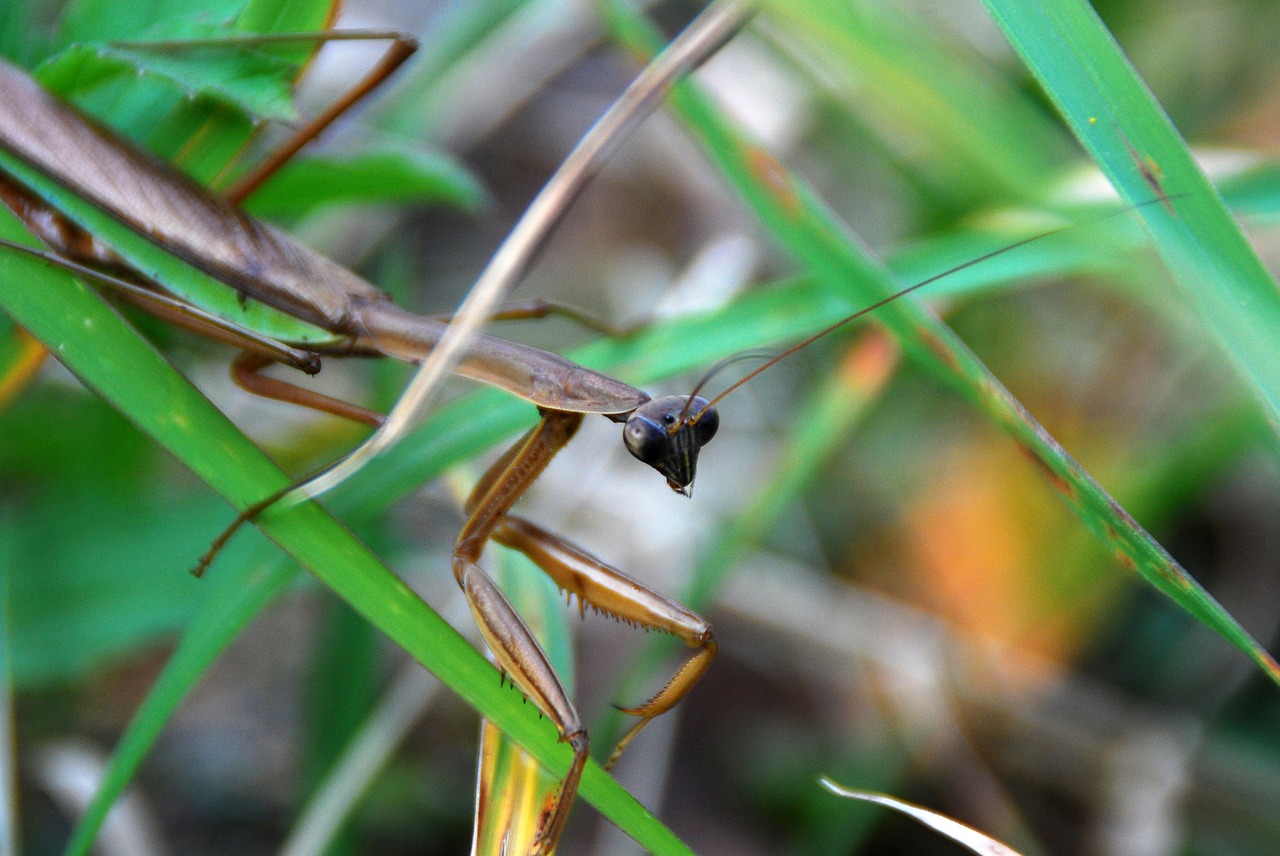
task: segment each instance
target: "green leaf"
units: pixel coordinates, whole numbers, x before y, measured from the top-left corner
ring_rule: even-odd
[[[77,46],[69,48],[41,67],[40,78],[51,88],[61,91],[76,89],[83,93],[114,79],[133,80],[146,77],[155,77],[170,85],[179,96],[189,99],[200,97],[210,98],[261,120],[294,121],[297,117],[292,98],[291,84],[299,67],[261,51],[249,51],[240,46],[211,46],[202,42],[183,47],[148,48],[142,44]],[[181,38],[216,38],[218,33],[210,31],[206,34],[186,35]]]
[[[452,158],[442,154],[418,151],[381,150],[331,156],[297,157],[282,168],[254,194],[247,207],[258,216],[298,216],[321,206],[348,203],[436,203],[469,210],[477,207],[484,197],[483,190],[473,175]]]
[[[124,4],[109,0],[72,0],[63,11],[59,28],[59,37],[63,46],[79,43],[95,43],[169,37],[175,26],[185,27],[198,22],[208,26],[220,26],[233,20],[246,5],[245,0],[202,0],[197,4],[184,0],[140,0]]]
[[[238,154],[257,128],[247,119],[295,119],[292,90],[297,74],[323,42],[322,29],[332,16],[332,0],[292,0],[286,3],[251,3],[242,12],[243,0],[227,0],[217,7],[207,2],[194,12],[190,3],[157,0],[122,13],[116,5],[87,0],[70,6],[63,21],[63,50],[46,61],[37,74],[44,85],[94,115],[108,117],[115,126],[162,157],[175,162],[202,181],[209,182]],[[302,34],[317,32],[316,37],[283,42],[254,39],[258,35]]]
[[[337,16],[340,5],[332,0],[247,0],[242,11],[236,18],[235,27],[244,33],[320,33],[329,29]],[[299,63],[307,61],[314,50],[315,44],[302,43],[294,47],[294,61]]]

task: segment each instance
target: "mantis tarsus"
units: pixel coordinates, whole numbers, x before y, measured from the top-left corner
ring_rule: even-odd
[[[509,514],[510,508],[577,429],[584,413],[598,413],[629,426],[624,431],[633,454],[655,467],[675,490],[684,491],[693,482],[697,451],[714,433],[717,418],[706,400],[677,395],[651,402],[642,391],[548,353],[487,336],[472,343],[459,373],[509,391],[539,406],[541,422],[487,471],[467,502],[468,519],[454,546],[453,567],[485,637],[504,670],[554,722],[576,756],[556,803],[548,808],[539,836],[541,852],[553,846],[566,818],[587,753],[586,735],[570,701],[524,625],[476,561],[490,538],[525,552],[560,586],[614,616],[676,635],[697,649],[666,686],[648,701],[628,710],[640,719],[619,744],[616,754],[648,720],[666,711],[691,689],[715,656],[716,645],[709,626],[693,613],[534,524]],[[30,82],[21,72],[5,67],[0,72],[0,116],[23,115],[22,126],[4,124],[3,146],[139,231],[151,231],[158,242],[252,298],[339,335],[337,344],[295,350],[290,361],[305,368],[310,353],[386,355],[411,361],[423,359],[445,331],[445,323],[399,310],[368,283],[274,230],[248,218],[227,203],[92,126]],[[135,293],[149,308],[212,335],[217,321],[188,314],[144,292]],[[11,198],[30,224],[40,226],[45,212],[39,201],[15,187]],[[79,250],[55,229],[42,232],[61,254],[101,264],[103,256]],[[305,403],[345,415],[373,417],[312,398]],[[237,330],[221,330],[244,347],[262,346]],[[119,176],[127,176],[135,194],[120,193]],[[271,358],[289,357],[291,352],[268,346]],[[61,158],[74,151],[77,169]]]

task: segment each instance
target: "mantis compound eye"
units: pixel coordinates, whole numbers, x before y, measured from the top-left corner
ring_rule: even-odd
[[[697,457],[702,447],[714,437],[719,423],[718,414],[705,398],[674,395],[653,400],[636,409],[627,420],[623,433],[625,445],[634,457],[652,467],[665,477],[672,490],[687,496],[696,472]]]

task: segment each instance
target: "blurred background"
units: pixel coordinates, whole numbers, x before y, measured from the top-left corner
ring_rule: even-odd
[[[677,496],[621,450],[616,424],[591,419],[520,506],[523,513],[699,610],[715,624],[722,654],[688,700],[644,731],[617,767],[618,778],[699,854],[945,854],[958,846],[892,813],[839,799],[818,786],[819,775],[945,811],[1029,854],[1265,854],[1280,840],[1280,693],[1248,659],[1148,587],[1090,535],[1005,435],[866,324],[829,337],[762,374],[723,402],[721,434],[703,456],[692,500]],[[978,2],[850,2],[764,14],[696,75],[699,84],[909,283],[1043,228],[1107,196],[1102,182]],[[1263,645],[1274,650],[1280,607],[1280,497],[1274,433],[1220,351],[1200,333],[1168,275],[1124,217],[1064,233],[921,293],[1038,419]],[[184,631],[207,600],[237,596],[217,579],[225,565],[280,562],[256,534],[244,536],[203,582],[184,573],[232,514],[220,500],[52,362],[0,404],[0,564],[8,574],[21,839],[25,854],[59,853],[94,779]],[[462,853],[470,838],[477,717],[312,580],[296,579],[236,637],[165,726],[141,771],[126,823],[99,845],[106,854],[278,852],[319,780],[354,734],[405,732],[327,853]],[[412,153],[440,177],[433,189],[283,213],[290,230],[423,312],[450,312],[543,181],[640,68],[593,3],[560,1],[443,3],[348,1],[337,25],[414,32],[423,48],[397,78],[319,143],[325,153],[380,148]],[[677,332],[754,294],[804,286],[802,275],[672,116],[651,117],[574,207],[515,296],[563,301],[621,327]],[[1232,187],[1243,224],[1266,261],[1274,260],[1279,197],[1268,172],[1278,126],[1275,3],[1122,1],[1093,4],[1208,170]],[[496,448],[380,513],[351,520],[362,538],[465,635],[476,638],[446,558],[461,519],[456,498]],[[302,473],[355,444],[361,429],[248,397],[227,379],[228,350],[132,315],[209,395],[290,471]],[[622,727],[611,705],[634,703],[662,682],[680,645],[565,610],[574,643],[576,696],[601,758]],[[0,14],[0,48],[9,58],[38,62],[65,38],[65,8],[51,0]],[[377,58],[378,46],[329,45],[307,74],[299,110],[310,115]],[[343,396],[387,408],[406,376],[403,367],[328,361],[322,381]],[[636,847],[581,802],[559,852],[625,854]],[[564,352],[598,336],[564,320],[504,324],[498,334]],[[670,37],[699,10],[693,3],[655,3],[646,13]],[[689,391],[705,367],[658,382],[653,394]],[[758,346],[780,350],[786,327]],[[397,724],[367,724],[375,707]]]

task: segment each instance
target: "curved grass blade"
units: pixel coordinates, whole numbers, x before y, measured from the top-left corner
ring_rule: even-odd
[[[1116,556],[1122,567],[1135,570],[1151,585],[1251,657],[1275,681],[1280,683],[1280,665],[1065,451],[949,328],[915,301],[907,297],[884,306],[875,316],[889,329],[910,357],[977,407],[996,426],[1007,433],[1078,517]],[[699,139],[730,184],[739,192],[778,243],[836,294],[844,294],[856,308],[870,304],[900,290],[900,284],[855,241],[835,215],[807,185],[725,118],[690,81],[676,86],[672,101],[691,132]],[[609,3],[612,28],[619,40],[643,58],[652,54],[657,40],[649,22],[625,4]]]
[[[991,837],[947,816],[915,804],[906,802],[884,794],[855,790],[838,784],[825,776],[820,779],[822,786],[836,795],[850,799],[874,803],[887,807],[911,817],[926,826],[962,845],[980,856],[1019,856],[1018,852]]]
[[[436,680],[412,663],[391,679],[390,685],[330,770],[312,793],[280,850],[281,856],[315,856],[326,853],[371,783],[437,696],[440,686]]]

